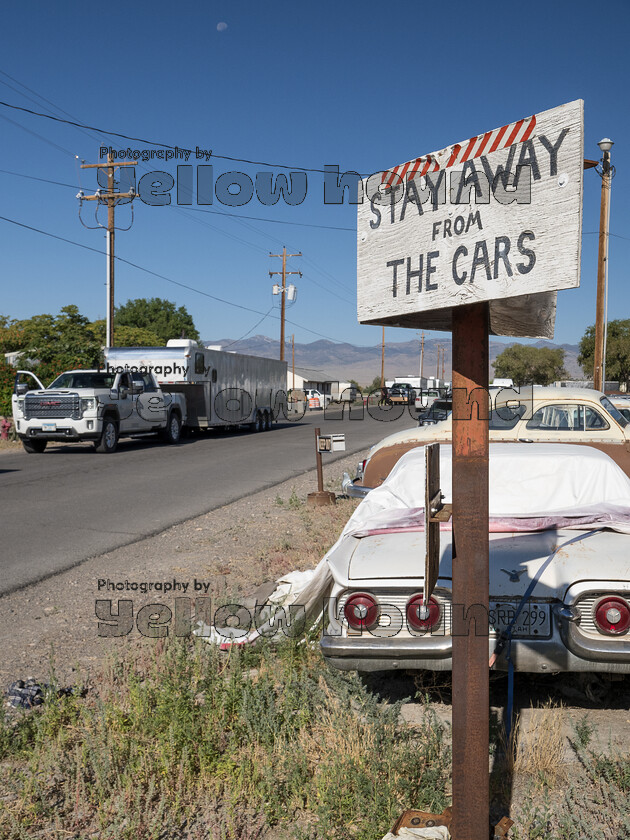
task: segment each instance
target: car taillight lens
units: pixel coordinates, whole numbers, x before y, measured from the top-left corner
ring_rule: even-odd
[[[440,607],[438,603],[434,598],[430,598],[427,605],[424,604],[424,598],[422,594],[417,594],[410,599],[407,604],[406,611],[407,621],[410,628],[420,631],[428,631],[435,627],[440,621]]]
[[[595,609],[595,621],[600,631],[607,634],[614,635],[618,635],[627,631],[630,626],[630,607],[625,599],[619,597],[611,596],[602,599],[597,605]]]
[[[379,610],[375,599],[370,595],[366,593],[355,593],[348,598],[344,606],[344,615],[349,627],[356,630],[369,629],[375,626],[378,621],[379,615]]]

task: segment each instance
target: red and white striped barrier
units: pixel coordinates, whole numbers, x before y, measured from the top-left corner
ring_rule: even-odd
[[[442,152],[417,158],[383,172],[381,182],[385,187],[400,186],[404,181],[423,176],[430,172],[436,172],[479,157],[483,154],[489,154],[528,140],[534,131],[536,124],[536,116],[534,115],[471,138],[466,142],[449,147]],[[449,151],[448,161],[444,162]]]

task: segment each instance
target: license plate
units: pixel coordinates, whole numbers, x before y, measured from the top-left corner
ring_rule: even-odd
[[[57,428],[55,423],[43,423],[42,426],[42,431],[47,432],[55,432]]]
[[[549,605],[526,603],[520,612],[511,632],[512,637],[547,637],[551,634],[550,611]],[[490,626],[498,633],[506,629],[514,618],[519,602],[515,601],[503,602],[494,602],[490,601]]]

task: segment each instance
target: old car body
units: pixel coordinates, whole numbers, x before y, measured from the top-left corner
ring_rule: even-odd
[[[539,442],[560,442],[594,446],[609,455],[630,476],[630,424],[603,393],[590,389],[529,386],[529,388],[491,390],[489,396],[489,437],[492,442],[519,442],[529,444]],[[403,454],[413,448],[432,442],[450,443],[452,432],[452,416],[437,423],[422,427],[415,426],[388,436],[372,447],[360,478],[354,482],[346,473],[343,484],[344,491],[352,496],[362,497],[372,488],[380,485]],[[477,411],[476,402],[483,401],[483,396],[476,395],[469,400],[470,411]]]
[[[560,671],[630,673],[630,480],[607,455],[589,447],[549,444],[490,444],[490,609],[488,617],[488,657],[498,654],[493,667],[505,671],[509,654],[516,670],[545,673]],[[432,669],[451,669],[452,530],[441,527],[439,577],[426,618],[422,619],[425,545],[424,520],[424,448],[417,448],[403,455],[385,482],[362,501],[327,559],[333,578],[321,646],[328,663],[341,670]],[[451,496],[450,446],[441,446],[441,486],[447,502]],[[498,638],[509,629],[509,644],[497,651]]]
[[[609,397],[611,402],[617,410],[621,413],[624,418],[630,422],[630,395],[624,394],[626,395],[612,395]]]

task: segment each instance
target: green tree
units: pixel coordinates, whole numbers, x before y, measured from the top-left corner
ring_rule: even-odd
[[[606,377],[627,384],[630,380],[630,319],[609,321],[607,328],[606,355]],[[594,368],[595,326],[589,326],[580,342],[580,351],[578,357],[578,361],[586,377],[593,378]]]
[[[369,393],[380,389],[381,385],[381,379],[380,374],[373,379],[372,383],[367,386],[365,390]]]
[[[547,385],[551,382],[568,377],[564,364],[565,351],[561,348],[553,349],[545,347],[539,348],[527,345],[513,344],[500,353],[492,364],[496,378],[511,378],[517,386],[528,384],[534,384]]]
[[[26,320],[14,322],[20,332],[25,369],[32,369],[45,384],[66,369],[95,367],[103,364],[101,344],[95,334],[88,319],[80,313],[74,304],[62,308],[58,316],[47,314],[38,315]]]
[[[7,353],[19,350],[24,346],[24,339],[23,330],[18,326],[18,322],[4,315],[0,315],[0,353]]]
[[[160,346],[164,343],[155,332],[139,327],[121,325],[114,321],[114,346],[119,347],[144,346],[144,347],[155,346]],[[105,346],[106,338],[106,321],[103,319],[91,323],[90,327],[101,344]]]
[[[186,337],[198,341],[200,337],[191,316],[184,306],[177,308],[173,302],[158,298],[131,300],[116,309],[114,323],[122,326],[135,327],[150,331],[159,337],[161,345],[165,345],[169,339],[179,338],[184,331]]]
[[[12,408],[11,401],[16,373],[16,369],[6,363],[4,357],[0,357],[0,415],[11,418],[12,414]]]

